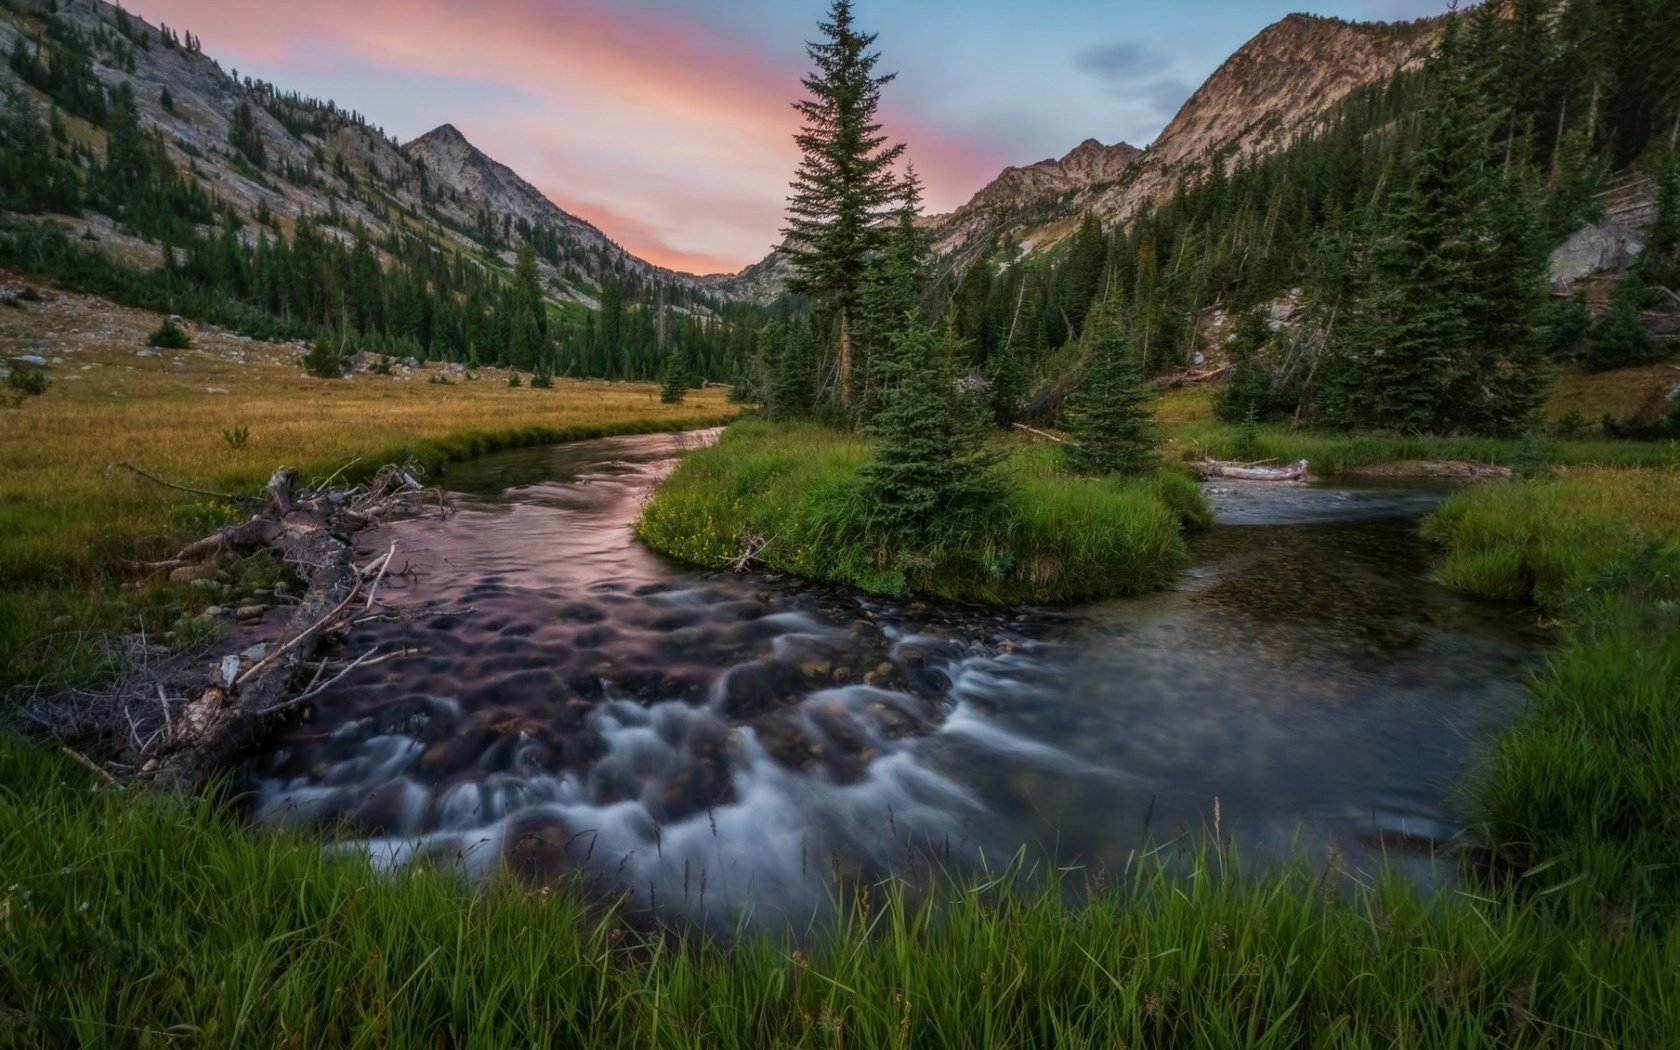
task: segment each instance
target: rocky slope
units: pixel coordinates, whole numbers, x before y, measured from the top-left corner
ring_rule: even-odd
[[[91,41],[95,75],[109,89],[126,84],[133,91],[142,124],[160,135],[174,164],[247,219],[245,235],[252,238],[265,219],[285,231],[306,215],[320,219],[333,235],[348,239],[363,229],[376,241],[392,230],[418,232],[446,250],[500,257],[508,266],[524,238],[518,224],[548,231],[557,248],[541,265],[547,289],[553,299],[594,305],[602,281],[610,274],[632,275],[644,285],[673,287],[716,301],[736,297],[727,277],[696,277],[659,268],[627,252],[592,225],[558,208],[524,179],[475,148],[450,124],[403,146],[358,115],[239,76],[196,48],[170,45],[156,26],[101,0],[14,0],[0,9],[0,52],[10,54],[19,37],[54,51],[48,18]],[[229,135],[237,111],[249,105],[266,155],[260,170],[235,153]],[[158,250],[122,235],[94,214],[88,218],[109,249],[131,261],[161,260]],[[18,89],[44,112],[50,99],[24,83],[8,65],[0,64],[0,91]],[[69,130],[100,152],[104,133],[71,117]]]
[[[1350,92],[1421,64],[1437,40],[1439,20],[1410,23],[1355,23],[1294,13],[1261,31],[1227,60],[1189,99],[1152,145],[1141,151],[1123,143],[1108,148],[1090,139],[1061,160],[1008,169],[961,208],[933,220],[937,250],[957,268],[978,257],[995,241],[1012,242],[1027,250],[1051,245],[1071,231],[1082,213],[1094,210],[1108,225],[1125,220],[1146,203],[1169,197],[1181,178],[1196,176],[1216,153],[1228,159],[1282,149]]]

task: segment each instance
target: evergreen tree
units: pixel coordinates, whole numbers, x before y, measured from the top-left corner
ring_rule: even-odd
[[[260,131],[257,127],[252,106],[247,102],[241,102],[235,111],[229,131],[229,144],[256,169],[264,169],[266,162],[266,151]]]
[[[1651,296],[1651,289],[1640,268],[1635,266],[1618,282],[1608,310],[1593,326],[1587,338],[1587,351],[1582,363],[1590,370],[1599,371],[1645,363],[1656,358],[1656,348],[1642,320],[1641,313]]]
[[[686,396],[691,383],[686,354],[680,348],[674,347],[670,352],[665,361],[661,383],[661,402],[668,404],[682,403]]]
[[[548,357],[548,333],[547,320],[534,249],[528,243],[519,249],[513,283],[505,301],[509,329],[507,347],[508,360],[513,368],[531,370]]]
[[[793,103],[804,123],[795,140],[802,154],[788,200],[788,254],[797,272],[789,282],[791,292],[811,296],[819,307],[835,315],[837,343],[837,395],[844,401],[851,391],[853,327],[869,260],[883,244],[881,225],[899,194],[892,167],[903,151],[903,144],[888,145],[876,117],[882,87],[895,76],[873,74],[879,55],[869,50],[877,38],[854,29],[851,0],[834,0],[827,22],[819,24],[824,40],[806,44],[814,69],[802,81],[810,96]]]
[[[767,359],[768,384],[764,405],[766,415],[773,420],[787,420],[809,418],[814,411],[817,398],[817,338],[810,325],[803,322],[791,322],[774,328],[767,327],[761,345]]]
[[[1272,336],[1264,309],[1255,308],[1244,315],[1226,348],[1231,370],[1229,382],[1214,396],[1215,415],[1222,420],[1235,423],[1272,418],[1285,410],[1275,393],[1273,372],[1262,355]]]
[[[1535,406],[1545,378],[1533,331],[1541,292],[1535,237],[1524,188],[1495,165],[1490,135],[1495,124],[1468,63],[1457,17],[1447,20],[1440,49],[1429,68],[1430,94],[1421,116],[1422,138],[1406,163],[1403,188],[1389,198],[1367,257],[1360,295],[1351,319],[1342,329],[1329,400],[1331,417],[1339,422],[1417,432],[1511,428]]]
[[[871,430],[877,440],[871,460],[862,470],[863,492],[872,526],[894,541],[915,548],[939,542],[942,538],[967,536],[983,524],[1002,491],[994,472],[1000,455],[988,447],[986,431],[968,399],[957,389],[954,363],[960,348],[949,326],[940,333],[913,317],[907,317],[905,327],[894,337],[887,371],[891,382]]]
[[[885,389],[890,383],[891,341],[909,316],[921,317],[929,248],[928,235],[916,225],[920,210],[920,184],[912,167],[901,186],[902,196],[897,218],[882,254],[870,263],[862,286],[853,343],[856,360],[852,373],[851,407],[856,421],[867,426],[881,407]]]
[[[1157,437],[1151,415],[1153,396],[1140,368],[1138,354],[1127,339],[1116,310],[1110,307],[1101,309],[1088,328],[1085,344],[1085,375],[1069,399],[1067,410],[1067,429],[1073,442],[1066,450],[1066,465],[1075,473],[1093,476],[1143,474],[1155,466]]]

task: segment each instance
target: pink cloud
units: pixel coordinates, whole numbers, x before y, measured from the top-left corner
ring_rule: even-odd
[[[141,14],[199,34],[210,53],[279,70],[310,64],[325,43],[382,70],[503,86],[526,103],[494,113],[455,113],[447,96],[437,98],[437,122],[453,121],[475,142],[638,255],[674,268],[736,269],[758,259],[779,237],[783,204],[797,155],[792,139],[798,120],[789,103],[798,93],[805,55],[797,48],[775,59],[749,50],[692,20],[670,13],[639,11],[633,19],[604,0],[486,0],[470,4],[436,0],[290,0],[283,4],[213,0],[147,0]],[[926,185],[929,210],[950,210],[969,196],[1008,161],[979,144],[941,132],[899,109],[887,115],[888,132],[905,139]],[[377,98],[339,100],[379,121]],[[312,92],[307,81],[282,86]]]

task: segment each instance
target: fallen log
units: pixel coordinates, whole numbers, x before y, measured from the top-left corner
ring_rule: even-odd
[[[1195,465],[1204,479],[1229,479],[1263,481],[1299,481],[1309,476],[1308,461],[1302,460],[1288,466],[1278,467],[1267,467],[1237,462],[1202,460]]]
[[[396,553],[395,545],[363,570],[356,565],[353,535],[393,512],[414,508],[425,493],[413,467],[391,466],[381,471],[364,491],[340,492],[323,487],[312,492],[296,493],[297,473],[285,467],[275,471],[266,486],[267,509],[237,531],[238,540],[260,538],[308,581],[303,598],[292,611],[279,646],[231,681],[211,679],[193,705],[200,717],[188,720],[166,741],[166,752],[145,762],[148,776],[190,791],[268,733],[281,716],[299,706],[300,696],[313,696],[317,689],[299,681],[324,640],[348,627],[355,599],[367,589],[369,601]],[[366,654],[333,680],[371,659]]]
[[[98,741],[115,769],[123,769],[169,787],[192,792],[327,686],[316,686],[331,663],[330,685],[354,670],[410,654],[408,650],[324,659],[318,650],[372,609],[379,586],[393,572],[396,544],[362,568],[356,561],[354,534],[398,513],[415,513],[433,503],[448,512],[440,492],[421,485],[416,467],[391,465],[360,486],[331,487],[337,475],[304,487],[295,471],[282,467],[273,473],[262,496],[243,501],[256,511],[249,520],[192,543],[168,560],[135,566],[148,574],[187,569],[189,576],[213,571],[213,562],[222,555],[273,552],[303,581],[302,597],[291,610],[279,641],[252,657],[201,651],[171,653],[139,638],[110,643],[120,671],[105,685],[43,687],[20,706],[20,716],[64,744],[77,740]],[[185,488],[141,470],[129,468],[136,475],[172,488]]]

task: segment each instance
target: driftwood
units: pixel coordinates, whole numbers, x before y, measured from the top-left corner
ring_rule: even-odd
[[[1217,478],[1262,481],[1297,481],[1308,477],[1308,463],[1305,459],[1285,467],[1271,467],[1235,462],[1203,460],[1195,465],[1203,477],[1209,479]]]
[[[1014,428],[1044,440],[1063,445],[1069,444],[1068,440],[1021,423],[1013,423]]]
[[[326,687],[305,686],[298,696],[299,681],[323,640],[347,627],[355,599],[367,589],[367,610],[395,555],[395,545],[363,569],[355,561],[353,534],[395,511],[413,508],[425,494],[413,468],[388,467],[363,491],[344,493],[325,488],[298,493],[296,472],[284,467],[274,472],[266,488],[268,507],[250,522],[218,535],[223,550],[240,550],[240,545],[259,539],[267,549],[274,550],[308,582],[302,601],[293,609],[283,635],[286,640],[242,673],[236,663],[212,673],[212,680],[188,707],[188,716],[170,737],[165,754],[147,761],[147,774],[181,787],[194,788],[266,734],[277,717]],[[376,652],[362,655],[328,682],[335,682],[349,671],[378,657]]]
[[[194,789],[269,732],[283,717],[355,669],[406,655],[408,651],[363,653],[317,686],[331,661],[315,659],[321,644],[372,609],[378,587],[392,569],[396,544],[363,568],[355,562],[354,533],[398,512],[413,512],[441,496],[420,484],[417,467],[392,465],[380,471],[367,485],[334,490],[331,477],[311,487],[300,487],[297,472],[285,467],[273,472],[258,511],[250,519],[191,544],[168,560],[138,566],[146,572],[160,573],[203,564],[225,554],[277,553],[305,583],[302,599],[291,610],[280,641],[252,660],[230,654],[206,659],[207,653],[170,654],[140,639],[118,650],[120,673],[104,688],[45,691],[24,706],[23,716],[58,738],[97,738],[122,759],[113,767],[185,790]],[[137,469],[136,475],[177,487]]]

